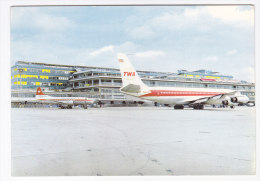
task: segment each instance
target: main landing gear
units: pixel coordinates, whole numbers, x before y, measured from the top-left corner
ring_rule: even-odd
[[[176,105],[175,104],[174,109],[184,109],[184,105]]]
[[[202,104],[197,104],[193,106],[193,109],[200,110],[204,109],[204,105]]]
[[[58,106],[62,109],[72,109],[72,105],[64,106],[62,105]]]
[[[202,104],[195,104],[194,106],[193,104],[193,109],[200,110],[204,109],[204,105]],[[176,105],[175,104],[174,109],[184,109],[184,105]]]

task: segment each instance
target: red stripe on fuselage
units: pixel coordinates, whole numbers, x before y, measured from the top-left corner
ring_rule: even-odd
[[[179,91],[163,90],[151,90],[151,92],[147,94],[145,94],[139,97],[144,97],[161,96],[212,96],[216,95],[223,94],[222,92],[209,92],[193,91]]]

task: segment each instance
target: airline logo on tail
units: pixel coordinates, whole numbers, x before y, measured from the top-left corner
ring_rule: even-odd
[[[124,76],[135,76],[135,72],[124,72]]]
[[[36,98],[45,98],[49,97],[49,95],[45,95],[42,91],[40,87],[38,87],[36,91]]]

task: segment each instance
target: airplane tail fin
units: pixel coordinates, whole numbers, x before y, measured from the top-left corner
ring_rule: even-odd
[[[38,87],[36,93],[36,98],[43,98],[50,97],[50,96],[43,93],[40,87]]]
[[[42,91],[40,87],[38,87],[36,93],[36,95],[45,95]]]
[[[121,53],[118,53],[118,58],[120,69],[122,80],[123,86],[122,91],[123,89],[123,88],[129,85],[133,85],[140,86],[140,88],[148,87],[142,82],[142,81],[138,75],[135,69],[134,68],[126,55]]]

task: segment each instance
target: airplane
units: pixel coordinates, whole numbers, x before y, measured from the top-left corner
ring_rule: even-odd
[[[204,105],[208,104],[210,105],[214,105],[218,104],[226,106],[230,106],[230,108],[233,108],[240,103],[244,104],[248,103],[249,99],[247,96],[243,95],[238,91],[227,89],[221,89],[199,88],[194,88],[172,87],[149,87],[143,83],[139,76],[126,55],[118,52],[118,58],[122,80],[123,86],[119,89],[124,94],[140,98],[145,100],[149,100],[154,102],[172,106],[176,109],[184,109],[184,105],[187,105],[196,109],[204,109]]]
[[[40,87],[37,88],[35,99],[39,101],[39,102],[53,104],[58,104],[60,108],[64,109],[65,108],[72,109],[72,106],[75,105],[83,105],[86,110],[88,104],[93,104],[96,100],[97,99],[93,99],[84,97],[55,97],[47,95],[45,95],[42,91]]]

